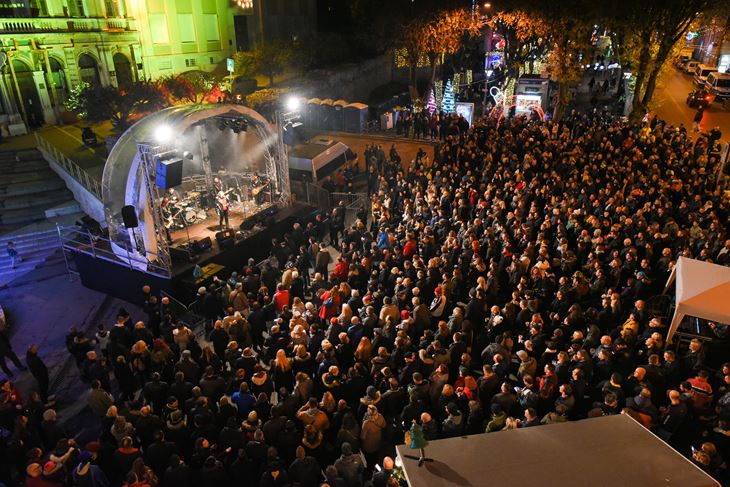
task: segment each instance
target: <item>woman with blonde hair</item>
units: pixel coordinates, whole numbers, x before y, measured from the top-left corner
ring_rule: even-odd
[[[290,332],[291,342],[294,347],[299,346],[306,346],[309,339],[304,327],[299,324],[294,326],[292,331]]]
[[[372,352],[372,344],[370,340],[366,337],[362,337],[357,347],[355,352],[355,356],[356,360],[363,362],[365,365],[369,365],[371,360]]]
[[[287,387],[287,390],[291,390],[293,386],[292,359],[286,356],[286,353],[284,349],[279,349],[276,354],[275,358],[271,361],[270,370],[273,381],[277,390],[283,387]]]
[[[338,320],[342,323],[349,323],[353,315],[352,309],[349,304],[345,303],[342,306],[341,312],[339,316],[338,315]]]
[[[512,417],[508,417],[505,422],[505,427],[504,425],[503,430],[509,430],[518,429],[519,425],[518,420]]]
[[[319,404],[320,407],[330,418],[335,411],[337,407],[337,403],[333,395],[330,391],[325,391]]]
[[[306,309],[305,305],[301,298],[299,297],[294,297],[291,308],[292,313],[296,311],[299,311],[302,315],[305,313]]]

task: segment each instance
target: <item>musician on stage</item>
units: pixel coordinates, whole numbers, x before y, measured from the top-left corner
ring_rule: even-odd
[[[229,204],[228,199],[226,195],[223,191],[218,191],[216,198],[216,208],[218,212],[219,216],[219,223],[221,230],[230,228],[229,221]],[[225,220],[225,228],[223,224]]]
[[[263,204],[265,200],[265,188],[268,183],[265,178],[259,176],[255,172],[251,179],[252,194],[257,205]]]
[[[213,185],[214,191],[217,195],[217,193],[222,191],[226,191],[226,186],[223,181],[219,178],[218,177],[214,177],[213,181]]]

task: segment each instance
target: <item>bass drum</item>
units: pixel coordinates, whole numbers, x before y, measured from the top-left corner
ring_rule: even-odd
[[[187,224],[193,224],[197,222],[198,220],[198,214],[195,208],[186,208],[184,214],[184,218]]]

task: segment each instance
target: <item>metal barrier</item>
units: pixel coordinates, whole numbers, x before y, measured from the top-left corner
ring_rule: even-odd
[[[200,328],[202,329],[205,319],[200,309],[200,304],[198,300],[194,300],[190,305],[186,305],[165,291],[160,291],[160,298],[168,298],[173,313],[179,322],[183,322],[185,325],[194,330]]]
[[[61,166],[65,172],[77,181],[86,189],[101,201],[102,195],[101,186],[100,182],[93,177],[75,162],[66,156],[47,140],[35,132],[34,134],[38,149],[40,150],[46,160],[52,160]]]
[[[339,204],[340,201],[344,201],[347,209],[356,211],[363,207],[368,208],[369,201],[366,193],[349,193],[333,192],[331,195],[333,205]]]
[[[121,257],[112,250],[112,243],[109,239],[94,234],[87,230],[77,227],[67,227],[57,226],[57,231],[69,272],[73,274],[66,256],[67,252],[75,252],[90,255],[96,259],[100,259],[135,270],[139,270],[148,274],[167,279],[171,277],[170,272],[166,267],[155,264],[160,255],[146,250],[147,259],[141,258],[134,254],[130,249],[126,249],[126,256]]]
[[[302,202],[321,209],[325,212],[328,212],[332,207],[332,201],[330,193],[325,189],[317,185],[310,182],[291,181],[291,191],[298,201]]]

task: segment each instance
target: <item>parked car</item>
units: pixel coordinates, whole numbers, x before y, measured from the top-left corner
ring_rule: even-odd
[[[688,74],[693,74],[695,71],[696,67],[700,64],[698,61],[693,61],[691,60],[684,64],[684,72]]]
[[[686,55],[680,55],[676,57],[674,62],[675,66],[679,69],[683,69],[684,65],[691,60],[690,56],[685,54]]]
[[[694,75],[693,79],[695,84],[699,87],[704,87],[706,80],[708,75],[713,72],[717,72],[717,68],[713,66],[704,64],[698,64],[695,69]]]
[[[686,102],[689,107],[694,108],[698,108],[701,106],[707,107],[712,103],[713,99],[711,94],[704,89],[698,89],[690,92],[687,97]]]
[[[726,99],[730,98],[730,74],[726,73],[712,72],[707,75],[704,88],[716,99]]]

